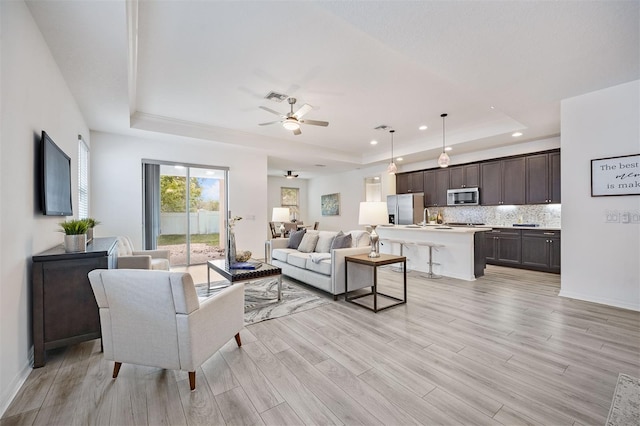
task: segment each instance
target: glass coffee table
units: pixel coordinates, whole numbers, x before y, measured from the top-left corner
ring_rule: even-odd
[[[230,284],[214,287],[212,289],[226,287],[237,282],[259,280],[270,277],[277,277],[277,300],[281,301],[282,281],[281,268],[262,262],[251,259],[250,262],[259,265],[254,269],[230,269],[225,259],[217,259],[207,261],[207,274],[208,290],[212,290],[210,276],[210,271],[213,270],[224,277]]]

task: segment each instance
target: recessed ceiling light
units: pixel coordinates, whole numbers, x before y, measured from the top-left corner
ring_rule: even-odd
[[[523,135],[523,133],[521,132],[516,132],[512,134],[512,137],[519,137]]]
[[[445,147],[445,149],[443,150],[447,151],[451,151],[452,149],[452,147]]]
[[[429,126],[423,125],[422,124],[419,128],[419,130],[426,130],[428,127]]]
[[[370,144],[372,145],[376,145],[379,143],[375,140],[371,140]]]
[[[495,110],[495,106],[490,106],[491,111],[492,110]]]
[[[397,156],[396,161],[403,161],[403,157],[398,157]]]
[[[374,180],[379,180],[380,178],[381,177],[378,176],[374,177]]]

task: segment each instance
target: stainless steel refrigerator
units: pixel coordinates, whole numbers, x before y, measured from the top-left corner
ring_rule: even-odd
[[[394,223],[398,225],[405,225],[418,223],[423,220],[424,201],[424,197],[423,193],[414,193],[412,194],[405,194],[391,195],[387,196],[387,202],[389,218],[389,223]]]

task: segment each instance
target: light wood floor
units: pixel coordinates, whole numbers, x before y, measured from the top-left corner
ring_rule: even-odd
[[[412,274],[409,279],[409,303],[376,314],[340,300],[315,309],[249,326],[242,331],[243,348],[237,348],[233,339],[197,371],[197,391],[189,392],[187,373],[124,364],[117,380],[111,379],[113,364],[102,359],[99,340],[49,352],[46,367],[34,370],[0,422],[1,426],[41,424],[52,425],[268,424],[273,425],[330,424],[398,425],[411,424],[517,425],[522,424],[571,425],[604,425],[619,372],[640,376],[640,313],[557,297],[560,282],[557,275],[489,266],[485,277],[471,283],[451,279],[427,280]],[[387,270],[381,272],[382,280],[392,287],[401,275]]]

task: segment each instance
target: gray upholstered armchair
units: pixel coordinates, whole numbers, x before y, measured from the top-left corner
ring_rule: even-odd
[[[170,268],[170,254],[169,250],[134,250],[133,245],[129,237],[124,236],[117,237],[118,250],[117,265],[118,269],[143,269],[164,270],[168,271]]]
[[[241,346],[240,331],[244,325],[244,286],[240,284],[232,285],[209,297],[200,301],[190,274],[166,271],[99,269],[89,272],[89,279],[99,308],[104,354],[106,359],[115,361],[113,378],[117,377],[122,363],[128,363],[189,372],[190,389],[195,390],[195,370],[235,335],[236,345]]]

